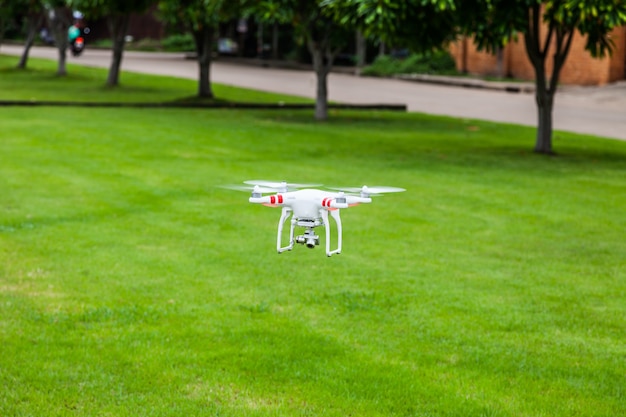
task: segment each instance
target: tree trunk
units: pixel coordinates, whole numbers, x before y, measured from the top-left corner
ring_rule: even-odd
[[[365,65],[366,57],[366,40],[362,32],[359,29],[356,33],[355,44],[356,42],[356,50],[355,75],[360,76],[362,70]]]
[[[540,36],[541,22],[541,4],[537,3],[528,8],[527,30],[524,35],[526,51],[535,71],[536,99],[538,114],[538,124],[536,142],[534,151],[538,153],[553,155],[552,136],[553,108],[560,72],[568,55],[575,30],[574,26],[563,30],[552,25],[548,25],[548,32],[544,37]],[[552,72],[548,82],[546,72],[546,59],[551,45],[553,49],[553,63]]]
[[[316,93],[315,120],[328,120],[328,93],[327,78],[333,65],[334,59],[341,49],[338,46],[331,43],[331,35],[333,24],[326,20],[322,26],[309,25],[307,29],[306,38],[308,49],[312,57],[314,71],[316,75],[317,83]]]
[[[496,56],[497,60],[496,65],[496,76],[499,78],[504,78],[505,74],[504,73],[504,56],[503,49],[499,46],[496,50]]]
[[[59,52],[59,58],[57,72],[58,77],[67,75],[66,65],[68,42],[68,32],[71,22],[71,11],[66,7],[55,7],[49,21],[55,42]]]
[[[309,47],[312,57],[314,71],[316,75],[316,93],[315,116],[315,120],[328,120],[328,97],[327,78],[328,72],[327,67],[324,63],[322,50],[313,42],[309,40]]]
[[[257,58],[260,59],[264,59],[264,41],[263,39],[264,35],[263,24],[260,20],[258,23],[257,32]]]
[[[214,97],[211,86],[210,75],[210,70],[212,49],[214,28],[206,26],[194,33],[194,36],[196,44],[196,49],[199,68],[198,91],[198,96],[204,98],[212,98]]]
[[[106,83],[107,86],[114,87],[119,85],[120,70],[122,61],[125,43],[125,38],[128,27],[130,15],[128,14],[111,15],[108,20],[113,44],[112,59]]]
[[[28,30],[27,37],[25,43],[24,49],[19,62],[16,68],[24,69],[26,68],[30,50],[34,42],[36,35],[37,29],[40,25],[42,19],[42,15],[41,14],[37,15],[29,15],[27,19]]]
[[[277,60],[279,57],[279,50],[278,52],[279,44],[279,26],[277,22],[274,22],[272,32],[272,59]]]
[[[468,73],[468,40],[467,36],[463,36],[461,46],[462,44],[461,65],[461,71],[464,75]]]
[[[553,154],[552,147],[552,114],[554,98],[554,90],[547,85],[547,79],[545,71],[545,60],[540,57],[535,57],[532,61],[535,72],[535,98],[537,106],[538,124],[536,135],[536,142],[534,152],[545,154]]]
[[[554,95],[552,94],[544,88],[540,91],[539,87],[536,92],[536,99],[538,114],[538,123],[535,148],[534,149],[535,152],[549,155],[553,154],[552,143],[552,121],[553,111]]]
[[[315,108],[315,120],[328,120],[328,97],[327,78],[328,72],[324,69],[320,70],[316,71],[317,79],[316,103]]]

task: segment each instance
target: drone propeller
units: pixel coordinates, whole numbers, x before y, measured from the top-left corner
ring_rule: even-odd
[[[274,188],[267,187],[263,187],[256,185],[243,185],[234,184],[230,185],[224,185],[220,187],[222,188],[239,191],[253,192],[258,193],[275,193],[278,191]]]
[[[253,185],[272,189],[272,192],[283,192],[294,191],[301,188],[308,188],[320,186],[322,184],[310,184],[288,183],[285,181],[278,182],[274,181],[258,180],[248,180],[243,182],[246,184]]]
[[[331,189],[342,191],[350,193],[360,193],[362,197],[368,197],[374,195],[378,195],[387,193],[402,192],[407,191],[403,188],[384,186],[379,186],[369,187],[365,185],[361,187],[328,187]]]

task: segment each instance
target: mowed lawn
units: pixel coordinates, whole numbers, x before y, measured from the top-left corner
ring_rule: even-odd
[[[626,414],[626,217],[626,146],[625,142],[556,132],[556,158],[532,154],[535,130],[515,126],[402,113],[333,111],[329,123],[314,122],[312,111],[288,111],[3,107],[0,116],[0,415],[13,416],[182,416],[616,416]],[[218,187],[251,179],[317,182],[333,186],[387,185],[407,188],[407,192],[379,197],[371,204],[343,210],[344,252],[327,259],[321,247],[311,250],[301,246],[279,256],[275,251],[279,210],[247,203],[248,195]],[[175,85],[171,99],[192,93]],[[0,77],[9,82],[14,73],[7,69]],[[160,89],[145,76],[146,88]],[[237,97],[248,100],[244,90],[236,90]]]

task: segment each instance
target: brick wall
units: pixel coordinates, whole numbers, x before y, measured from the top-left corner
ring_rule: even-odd
[[[626,27],[616,28],[612,35],[615,46],[613,53],[610,59],[610,64],[609,77],[611,81],[626,79]]]
[[[560,82],[564,84],[591,85],[600,85],[626,78],[626,27],[615,28],[611,36],[615,44],[615,48],[611,57],[594,58],[584,49],[585,38],[577,32],[574,36],[569,54],[560,74]],[[477,50],[471,39],[462,39],[451,45],[450,50],[459,71],[464,71],[476,75],[498,75],[498,60],[496,55],[483,52]],[[528,58],[525,48],[523,37],[520,36],[518,40],[510,42],[502,52],[502,60],[501,67],[503,71],[502,75],[524,80],[534,80],[534,70]],[[546,63],[546,68],[548,75],[552,72],[552,58],[547,58]]]

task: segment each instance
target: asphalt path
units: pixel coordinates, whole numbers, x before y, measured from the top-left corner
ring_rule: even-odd
[[[343,73],[331,73],[329,77],[329,99],[339,103],[362,104],[407,104],[408,111],[534,126],[537,122],[537,111],[533,93],[519,93],[399,80],[361,77]],[[556,93],[553,124],[555,129],[590,134],[612,138],[626,140],[626,81],[599,87],[564,87]],[[272,68],[255,65],[245,65],[217,60],[211,66],[211,82],[309,98],[314,98],[316,87],[315,75],[312,71]],[[125,51],[122,63],[122,71],[129,71],[197,79],[198,67],[196,62],[179,53],[158,53]],[[68,56],[69,63],[108,68],[111,62],[111,51],[88,49],[79,57]],[[55,48],[36,47],[31,50],[32,57],[57,59],[57,52]],[[0,53],[12,55],[22,54],[22,46],[1,45]],[[123,72],[120,79],[123,84]]]

